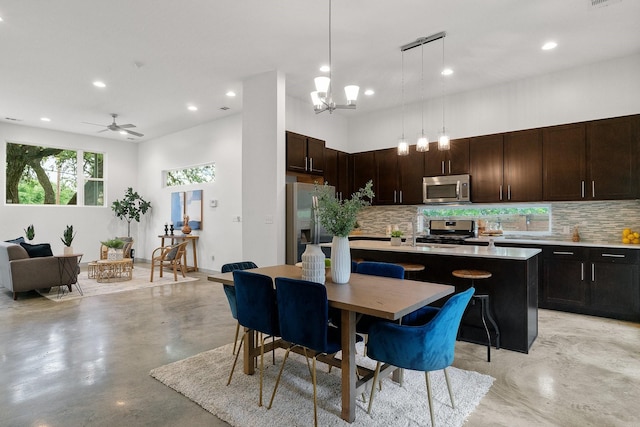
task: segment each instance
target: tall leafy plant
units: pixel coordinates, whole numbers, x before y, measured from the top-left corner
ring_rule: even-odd
[[[125,197],[121,200],[116,200],[112,203],[111,207],[115,214],[119,219],[123,219],[127,221],[127,236],[130,237],[130,225],[133,220],[140,223],[140,219],[151,207],[151,203],[146,201],[136,192],[130,187],[125,191]]]
[[[372,189],[373,184],[371,180],[362,188],[353,194],[351,199],[338,200],[335,196],[333,188],[326,184],[322,186],[316,185],[315,190],[318,202],[318,215],[320,223],[326,230],[334,236],[347,237],[354,228],[357,221],[357,213],[365,206],[370,204],[370,200],[374,197],[374,193]]]

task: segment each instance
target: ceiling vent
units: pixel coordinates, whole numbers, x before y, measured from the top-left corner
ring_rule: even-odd
[[[6,120],[13,121],[21,121],[23,120],[15,118],[9,117],[5,117]]]
[[[591,8],[600,8],[608,6],[617,3],[621,2],[621,0],[587,0],[588,4]]]
[[[222,106],[224,107],[220,107],[220,111],[221,110],[225,111],[230,109],[230,107]]]

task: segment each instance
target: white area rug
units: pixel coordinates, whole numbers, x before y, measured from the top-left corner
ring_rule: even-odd
[[[78,281],[84,295],[80,295],[77,288],[74,285],[71,293],[65,285],[64,290],[64,294],[59,296],[58,287],[52,287],[49,293],[38,292],[43,296],[53,301],[58,302],[67,301],[87,297],[135,290],[170,284],[193,281],[197,280],[197,278],[189,277],[183,278],[180,272],[178,275],[178,282],[174,281],[173,271],[165,271],[162,278],[159,277],[159,270],[156,268],[154,272],[154,281],[150,283],[150,269],[145,267],[135,266],[132,275],[132,280],[117,282],[111,282],[99,283],[94,279],[88,279],[86,267],[82,267],[82,271],[78,277]]]
[[[242,371],[242,360],[238,362],[231,385],[225,386],[233,360],[231,344],[151,370],[150,375],[187,397],[223,420],[234,426],[304,426],[313,425],[313,395],[310,375],[303,357],[293,354],[287,362],[272,408],[266,410],[284,353],[282,349],[276,350],[276,366],[271,365],[271,354],[264,356],[266,365],[263,396],[263,407],[258,407],[259,371],[253,376],[245,375]],[[318,422],[320,426],[431,426],[424,372],[406,371],[402,388],[388,378],[383,381],[382,391],[376,393],[371,415],[366,413],[368,404],[357,398],[356,421],[350,424],[341,419],[340,370],[335,368],[328,374],[326,365],[318,363]],[[491,387],[495,378],[479,373],[450,367],[448,370],[456,402],[456,409],[451,408],[443,371],[430,373],[437,426],[461,426]],[[359,365],[375,367],[375,362],[363,356],[357,356]],[[360,355],[364,351],[360,342],[357,349]]]

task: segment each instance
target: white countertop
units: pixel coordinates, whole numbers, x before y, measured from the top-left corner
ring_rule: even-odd
[[[541,249],[496,247],[492,252],[487,246],[465,245],[452,245],[440,244],[418,243],[415,247],[410,244],[404,243],[399,246],[392,246],[389,241],[365,240],[352,240],[350,243],[350,248],[355,249],[404,252],[407,253],[418,253],[440,255],[503,259],[518,260],[526,260],[541,252]],[[320,245],[330,247],[330,243]]]
[[[530,245],[550,245],[563,246],[586,247],[610,248],[631,249],[640,249],[640,244],[629,244],[606,242],[587,242],[583,241],[579,242],[575,242],[567,240],[556,240],[542,237],[538,238],[516,237],[506,236],[494,237],[484,237],[472,238],[467,239],[466,242],[475,243],[484,243],[488,242],[490,238],[494,240],[495,243],[518,243]]]

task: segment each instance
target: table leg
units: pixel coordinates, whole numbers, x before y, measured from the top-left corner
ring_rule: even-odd
[[[345,421],[350,422],[355,421],[356,377],[356,371],[357,367],[355,359],[355,344],[356,340],[355,335],[356,315],[353,311],[342,310],[341,319],[341,324],[342,330],[341,334],[342,354],[341,368],[342,384],[342,407],[341,416]]]
[[[245,328],[243,362],[244,360],[244,373],[252,376],[255,372],[255,365],[253,356],[255,347],[255,334],[254,330],[248,329]]]
[[[196,246],[197,248],[196,239],[191,239],[192,241],[193,254],[194,266],[194,271],[198,271],[197,257],[197,253]]]

